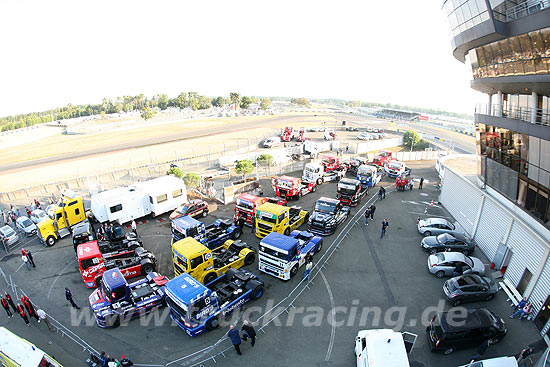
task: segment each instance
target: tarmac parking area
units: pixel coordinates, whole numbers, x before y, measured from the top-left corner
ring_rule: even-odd
[[[435,186],[439,181],[432,162],[410,162],[413,178],[425,177],[424,189],[419,191],[417,182],[413,191],[391,192],[392,180],[386,178],[380,183],[389,188],[385,200],[375,202],[377,189],[371,190],[368,203],[377,206],[374,220],[366,227],[363,214],[367,198],[357,207],[351,210],[352,214],[333,236],[326,237],[322,252],[314,257],[313,280],[306,288],[302,283],[303,269],[291,281],[283,282],[257,270],[257,263],[245,268],[261,276],[266,282],[266,292],[261,299],[247,304],[236,316],[255,320],[282,300],[299,284],[290,307],[286,301],[280,305],[286,309],[277,309],[261,319],[256,346],[252,349],[247,342],[242,346],[243,356],[239,356],[231,349],[220,356],[218,352],[232,346],[228,341],[222,341],[214,348],[174,364],[191,365],[211,356],[216,357],[203,363],[206,367],[218,364],[225,366],[260,365],[277,366],[351,366],[355,364],[354,340],[359,330],[373,328],[392,328],[417,334],[418,338],[409,359],[429,366],[459,366],[466,363],[476,349],[461,350],[447,356],[430,352],[427,344],[425,328],[434,311],[451,308],[443,299],[442,286],[445,279],[438,279],[427,271],[427,254],[420,249],[421,236],[416,229],[417,217],[448,216],[447,212],[437,203],[439,192]],[[142,320],[135,320],[116,329],[100,329],[94,323],[91,311],[83,307],[83,315],[71,310],[64,296],[64,288],[69,287],[78,306],[86,306],[91,290],[84,287],[70,238],[63,239],[50,248],[44,248],[35,237],[24,245],[33,252],[38,268],[28,271],[22,264],[19,253],[15,251],[0,260],[0,267],[34,302],[97,350],[103,350],[114,356],[127,355],[136,363],[144,365],[165,365],[220,341],[227,331],[226,327],[192,338],[172,323],[167,312],[160,310]],[[489,348],[486,357],[516,354],[528,344],[538,340],[538,332],[531,322],[507,319],[511,311],[504,293],[500,293],[489,303],[467,303],[466,308],[487,307],[503,317],[508,327],[508,335],[500,343]],[[27,329],[19,317],[8,319],[1,315],[0,323],[47,350],[67,365],[74,365],[86,355],[71,341],[36,324]],[[159,261],[158,272],[171,278],[173,274],[170,247],[170,224],[166,215],[159,218],[149,218],[137,228],[146,248],[152,251]],[[336,183],[325,183],[316,191],[289,205],[299,205],[310,211],[320,196],[336,197]],[[218,218],[232,218],[233,206],[220,206],[205,219],[206,225]],[[241,239],[257,249],[259,241],[246,226]],[[381,222],[386,217],[390,224],[386,236],[380,239]],[[270,196],[272,192],[268,179],[262,181],[265,195]],[[480,250],[472,254],[488,263]],[[5,291],[5,282],[0,279],[0,291]],[[268,323],[278,313],[279,317]]]

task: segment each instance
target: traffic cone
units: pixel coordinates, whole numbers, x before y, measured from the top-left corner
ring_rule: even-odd
[[[430,205],[431,206],[433,207],[434,205],[434,203],[432,199]]]

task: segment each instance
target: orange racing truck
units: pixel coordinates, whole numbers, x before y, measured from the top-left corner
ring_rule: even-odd
[[[282,198],[286,200],[292,198],[297,200],[308,193],[316,191],[316,182],[304,183],[301,178],[294,177],[290,176],[282,176],[278,177],[271,177],[271,184],[276,196]]]

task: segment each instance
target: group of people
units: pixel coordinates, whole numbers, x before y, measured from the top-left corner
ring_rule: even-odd
[[[120,360],[113,358],[108,355],[103,351],[102,351],[99,357],[99,361],[100,367],[111,367],[128,366],[132,366],[134,365],[132,361],[128,358],[123,355],[121,355]]]
[[[116,225],[112,223],[102,223],[98,230],[98,236],[100,240],[105,240],[109,241],[118,238],[122,234],[120,226]],[[133,232],[137,235],[137,225],[134,219],[132,219],[131,226]]]
[[[249,337],[251,341],[251,346],[254,347],[256,338],[256,333],[254,327],[246,320],[244,320],[241,329],[243,333],[242,338],[238,329],[234,325],[230,325],[230,328],[227,334],[231,341],[238,355],[242,355],[240,348],[241,342],[242,340],[247,341]]]
[[[0,208],[0,217],[2,221],[2,225],[10,225],[15,223],[18,218],[22,216],[22,212],[20,208],[17,208],[11,205],[9,210],[5,211]],[[41,203],[35,198],[32,203],[28,206],[24,207],[23,215],[25,215],[30,218],[32,212],[36,209],[41,209]],[[49,199],[51,203],[52,203],[52,199]]]
[[[0,301],[9,319],[10,318],[14,317],[17,312],[24,321],[27,326],[30,326],[30,319],[35,318],[39,324],[42,321],[44,321],[50,331],[54,330],[45,312],[41,309],[35,307],[27,296],[21,295],[21,302],[16,305],[10,294],[6,291],[3,296],[0,297]]]
[[[33,268],[36,268],[36,264],[35,264],[33,256],[30,250],[28,250],[24,248],[22,248],[21,251],[21,258],[27,269],[29,272],[31,269],[31,264]]]
[[[528,302],[524,297],[519,303],[515,306],[513,314],[508,317],[512,318],[516,318],[514,317],[518,315],[520,320],[524,319],[527,319],[533,310],[533,305],[531,301]]]
[[[364,214],[365,216],[365,225],[368,225],[370,220],[374,220],[374,215],[376,210],[376,206],[372,203],[366,210]],[[381,238],[383,238],[389,225],[389,223],[387,218],[385,218],[382,222],[381,234]],[[379,198],[381,195],[385,198],[385,191],[380,191],[384,188],[382,186],[379,191]]]

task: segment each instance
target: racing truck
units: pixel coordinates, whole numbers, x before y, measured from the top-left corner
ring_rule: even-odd
[[[304,265],[307,254],[313,255],[321,251],[323,244],[323,239],[309,232],[303,231],[294,231],[288,236],[273,232],[261,240],[259,252],[259,270],[285,281],[289,280],[297,274],[299,268]]]
[[[118,267],[122,274],[126,278],[131,278],[136,276],[149,274],[155,270],[157,263],[154,254],[142,247],[138,247],[134,249],[120,250],[107,253],[101,253],[100,248],[96,240],[82,244],[77,247],[77,258],[80,272],[86,287],[91,288],[99,286],[104,273],[108,270]]]
[[[185,272],[191,275],[198,281],[205,284],[210,282],[225,273],[228,269],[233,268],[237,269],[243,266],[252,264],[255,260],[256,255],[254,250],[244,242],[239,240],[228,240],[220,247],[214,250],[210,249],[191,237],[188,237],[176,242],[172,246],[172,252],[174,272],[177,276]]]
[[[229,317],[233,311],[241,307],[249,301],[258,299],[264,294],[264,281],[259,277],[245,270],[229,269],[224,275],[205,285],[199,283],[188,274],[184,273],[169,281],[166,285],[166,301],[171,319],[190,336],[196,336],[204,332],[218,328],[223,320]]]
[[[307,163],[304,168],[302,177],[302,181],[308,183],[316,183],[318,186],[324,182],[338,181],[346,175],[347,169],[345,166],[326,172],[324,166],[320,164],[316,163]]]
[[[235,211],[233,219],[235,226],[241,217],[245,219],[245,225],[253,226],[254,224],[255,211],[257,207],[266,202],[269,202],[281,205],[287,205],[287,200],[279,197],[260,197],[245,193],[240,195],[236,200]]]
[[[281,136],[281,141],[284,142],[290,142],[294,137],[294,131],[293,127],[285,127],[285,128]]]
[[[372,165],[363,165],[358,168],[356,177],[362,184],[368,187],[374,187],[378,183],[379,183],[382,177],[381,171],[379,167]]]
[[[395,188],[397,191],[401,191],[412,190],[413,186],[412,179],[409,178],[404,174],[401,175],[396,177]]]
[[[168,281],[167,277],[162,276],[155,272],[151,272],[144,278],[135,282],[128,284],[122,273],[117,267],[106,271],[100,285],[89,297],[89,303],[96,319],[97,325],[102,328],[117,327],[123,322],[126,322],[144,315],[154,310],[165,306],[165,285]]]
[[[384,167],[385,163],[394,160],[393,153],[392,151],[387,150],[383,150],[378,153],[378,154],[373,160],[372,164],[376,165],[380,167]]]
[[[411,169],[405,166],[405,164],[406,163],[397,161],[393,160],[395,161],[386,162],[384,169],[388,177],[395,177],[403,175],[403,174],[407,176],[411,174]]]
[[[326,197],[321,197],[316,203],[312,214],[309,219],[308,227],[308,231],[321,235],[329,235],[334,233],[339,225],[349,218],[350,212],[350,208],[341,204],[340,200]]]
[[[341,162],[339,157],[336,157],[332,155],[324,155],[322,159],[322,163],[321,163],[324,168],[324,172],[329,172],[334,170],[338,170],[342,168],[342,162]]]
[[[357,206],[360,202],[368,193],[369,185],[363,185],[359,180],[347,178],[344,178],[338,182],[337,187],[337,197],[342,205],[353,206]]]
[[[359,156],[356,156],[350,159],[349,165],[348,172],[354,175],[356,174],[359,167],[359,166],[368,164],[368,158]]]
[[[230,220],[226,220],[218,219],[213,223],[207,226],[203,223],[189,216],[182,217],[172,221],[171,229],[172,233],[172,243],[191,236],[212,250],[220,247],[229,239],[237,240],[242,234],[241,229],[237,226],[233,226]]]
[[[271,232],[275,232],[288,235],[303,224],[308,222],[310,214],[299,207],[289,207],[271,203],[263,203],[256,211],[256,228],[255,233],[258,238],[263,238]]]
[[[306,129],[302,127],[302,128],[299,129],[298,134],[296,138],[297,141],[300,142],[305,142],[306,138]]]
[[[271,185],[277,197],[280,197],[286,200],[292,198],[296,200],[300,199],[304,195],[316,191],[316,182],[308,183],[304,183],[301,178],[294,177],[290,176],[282,176],[278,177],[271,177]]]
[[[328,141],[332,141],[336,140],[336,135],[334,129],[330,128],[326,128],[324,132],[324,139]]]

